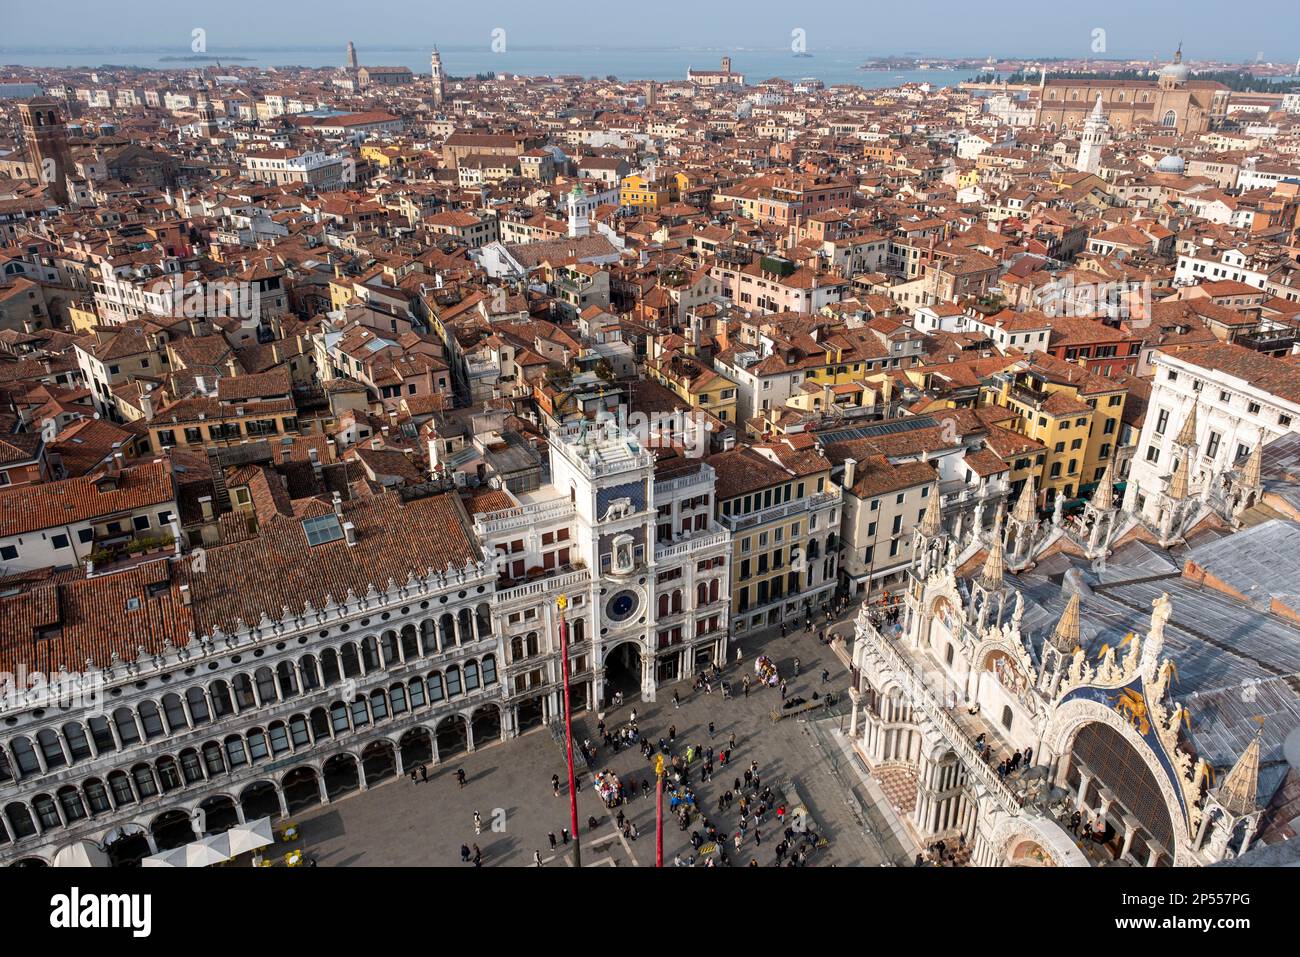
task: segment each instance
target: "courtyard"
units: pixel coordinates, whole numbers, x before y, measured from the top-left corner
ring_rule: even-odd
[[[635,709],[640,735],[656,745],[676,726],[675,754],[684,754],[688,746],[715,749],[713,779],[701,782],[702,758],[690,764],[690,780],[705,818],[716,826],[732,866],[774,866],[783,829],[773,815],[744,835],[738,852],[733,842],[740,818],[735,805],[720,813],[717,800],[756,761],[761,781],[793,804],[796,793],[825,843],[808,854],[808,866],[873,866],[909,863],[910,855],[894,835],[897,825],[880,794],[870,795],[839,744],[838,729],[845,723],[847,670],[831,647],[803,628],[782,637],[777,631],[746,636],[741,645],[743,660],[737,664],[734,649],[722,677],[732,684],[732,698],[725,701],[717,685],[711,694],[693,689],[691,679],[660,687],[656,703],[630,699],[602,714],[609,730],[626,723]],[[297,815],[306,849],[323,866],[462,866],[460,846],[479,846],[483,866],[532,866],[539,851],[544,866],[573,866],[573,847],[559,840],[570,819],[563,736],[543,727],[518,738],[475,751],[430,768],[427,783],[402,777]],[[574,715],[574,742],[590,740],[599,752],[593,767],[587,769],[575,748],[583,866],[655,866],[654,767],[634,745],[615,752],[600,743],[597,712]],[[772,712],[781,710],[781,691],[753,684],[747,699],[741,689],[742,675],[751,674],[757,654],[767,654],[787,680],[789,698],[835,695],[837,704],[773,721]],[[608,770],[619,776],[631,798],[621,808],[639,834],[629,841],[596,792],[593,772]],[[680,830],[665,798],[664,866],[693,857],[690,831],[703,828],[695,819],[688,830]],[[716,756],[736,736],[730,764],[721,768]],[[852,632],[848,615],[832,624],[831,634]],[[552,774],[562,779],[560,796],[552,793]],[[465,787],[457,786],[456,770],[465,772]],[[482,833],[475,834],[474,813],[480,814]],[[650,783],[649,796],[641,797],[641,781]],[[800,658],[800,674],[794,675],[794,658]],[[549,833],[560,842],[551,850]]]

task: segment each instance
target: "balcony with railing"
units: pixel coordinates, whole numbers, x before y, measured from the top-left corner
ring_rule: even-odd
[[[828,490],[758,511],[743,515],[719,515],[719,522],[733,532],[765,524],[814,510],[841,501],[840,487],[831,485]]]

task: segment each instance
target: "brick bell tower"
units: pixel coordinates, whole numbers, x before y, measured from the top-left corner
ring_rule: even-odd
[[[36,178],[44,185],[48,193],[61,204],[68,203],[67,177],[71,171],[71,159],[65,123],[59,104],[50,99],[33,99],[19,105],[20,118],[29,159],[34,166]]]

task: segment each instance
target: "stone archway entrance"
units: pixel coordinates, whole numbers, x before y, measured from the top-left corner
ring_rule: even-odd
[[[629,641],[619,645],[605,656],[605,688],[606,700],[611,699],[616,692],[622,692],[625,697],[631,698],[639,695],[641,691],[643,666],[640,645],[634,641]]]
[[[143,858],[152,854],[144,829],[136,825],[129,825],[129,829],[110,835],[105,842],[105,850],[113,867],[126,867],[139,866]]]
[[[292,813],[321,804],[319,781],[316,770],[310,767],[300,767],[289,772],[283,779],[283,789],[288,810]]]

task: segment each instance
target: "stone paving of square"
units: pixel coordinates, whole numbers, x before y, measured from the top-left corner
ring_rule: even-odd
[[[746,636],[740,643],[745,658],[737,665],[734,650],[723,676],[733,685],[733,699],[693,690],[690,679],[659,688],[657,702],[630,701],[603,714],[610,729],[624,723],[634,709],[641,734],[655,743],[676,725],[676,755],[691,745],[715,748],[713,780],[700,781],[701,760],[692,763],[690,779],[706,818],[726,836],[730,865],[775,865],[774,848],[782,835],[771,812],[757,831],[751,826],[738,853],[733,843],[739,816],[735,806],[719,814],[717,799],[756,760],[763,784],[779,788],[792,781],[828,846],[811,853],[808,866],[910,864],[910,856],[893,836],[897,824],[877,788],[867,789],[834,740],[840,724],[847,724],[847,670],[829,646],[802,628],[788,635]],[[555,797],[550,776],[567,777],[564,749],[547,728],[449,760],[430,770],[429,781],[415,784],[405,776],[298,815],[306,847],[322,866],[461,866],[460,845],[479,845],[483,866],[533,866],[535,850],[540,852],[545,866],[572,866],[572,847],[549,848],[548,832],[559,836],[570,820],[567,786]],[[595,770],[612,769],[635,795],[622,808],[639,833],[635,840],[626,840],[596,792],[591,771],[585,771],[577,799],[584,866],[655,866],[655,811],[653,767],[634,746],[616,753],[600,746]],[[834,692],[843,707],[773,722],[771,712],[782,704],[779,689],[753,687],[747,699],[741,692],[741,675],[752,672],[756,653],[771,657],[787,680],[789,697]],[[691,857],[690,831],[681,831],[665,800],[664,862],[671,867],[676,856]],[[596,712],[574,715],[574,738],[598,743]],[[737,741],[730,765],[721,769],[715,756],[734,732]],[[852,631],[847,615],[831,629],[836,635]],[[457,787],[456,769],[466,771],[466,787]],[[640,781],[651,782],[649,797],[640,797]],[[482,833],[475,835],[474,812],[482,818]],[[793,658],[801,658],[800,675],[793,676]],[[587,827],[589,815],[598,818],[595,831]],[[673,691],[681,697],[680,707],[673,707]],[[715,723],[715,735],[709,738],[708,721]],[[823,668],[830,672],[829,682],[822,684]]]

